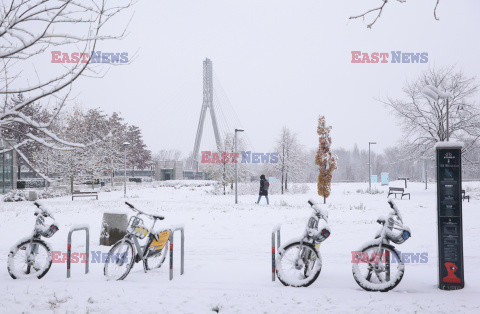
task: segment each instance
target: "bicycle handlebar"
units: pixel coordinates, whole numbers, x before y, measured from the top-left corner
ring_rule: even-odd
[[[163,216],[152,215],[144,212],[140,210],[130,203],[129,202],[125,202],[125,204],[131,208],[133,210],[139,213],[140,214],[147,216],[151,218],[155,218],[161,220],[165,219],[164,218]]]
[[[53,214],[40,202],[39,201],[35,201],[34,204],[41,212],[43,216],[49,216],[53,218]],[[36,211],[35,215],[36,215],[40,214]]]
[[[125,202],[125,204],[129,206],[130,208],[135,209],[135,207],[131,204],[129,202]]]
[[[319,206],[317,206],[318,202],[317,202],[312,198],[311,197],[308,201],[308,203],[312,208],[314,210],[317,217],[322,218],[326,221],[328,220],[328,211],[325,209],[323,209]]]
[[[141,214],[143,214],[149,216],[149,215],[136,208],[135,206],[128,202],[125,202],[125,204],[131,208],[133,210]]]
[[[395,203],[391,198],[390,200],[389,198],[388,203],[396,216],[397,216],[402,223],[403,223],[403,219],[402,218],[399,210]]]

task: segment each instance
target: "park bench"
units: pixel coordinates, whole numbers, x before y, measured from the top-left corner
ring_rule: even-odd
[[[98,192],[94,191],[83,192],[78,190],[74,190],[72,194],[72,201],[73,201],[75,197],[96,197],[97,201],[98,199]]]
[[[389,188],[389,192],[387,196],[388,198],[391,194],[395,195],[395,199],[397,194],[401,195],[401,199],[403,199],[403,195],[404,196],[408,195],[410,201],[410,193],[405,193],[405,189],[404,188],[390,187]]]
[[[470,197],[469,195],[466,195],[466,191],[464,190],[462,190],[462,201],[466,199],[467,199],[469,203]]]

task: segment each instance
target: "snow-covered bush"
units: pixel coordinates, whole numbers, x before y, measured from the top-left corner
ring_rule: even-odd
[[[370,192],[368,188],[362,189],[358,189],[357,188],[356,193],[363,194],[381,194],[385,192],[383,190],[379,190],[378,188],[374,186],[374,188],[373,186]]]
[[[5,202],[9,202],[28,201],[28,196],[29,190],[12,190],[4,195],[1,200]],[[63,196],[68,195],[67,191],[63,189],[46,188],[41,190],[35,190],[38,199],[45,199],[59,197]]]
[[[292,189],[287,192],[290,192],[292,194],[305,194],[309,192],[310,190],[309,186],[307,184],[303,183],[304,184],[293,184],[291,188]]]
[[[215,181],[213,182],[217,183],[213,185],[211,190],[207,191],[207,193],[210,193],[216,195],[222,195],[224,194],[223,185]],[[228,196],[233,193],[235,192],[230,189],[231,188],[227,188],[225,191]],[[241,195],[242,195],[240,192],[238,193]]]
[[[362,211],[366,209],[366,206],[362,203],[358,204],[360,205],[356,205],[350,206],[350,210],[362,210]]]
[[[250,182],[246,183],[242,182],[238,182],[238,195],[258,195],[260,186],[260,182]],[[307,193],[311,190],[308,185],[304,183],[293,183],[289,185],[289,190],[283,193],[290,194],[303,194]],[[268,191],[269,195],[277,195],[281,194],[281,182],[270,182],[269,189]],[[216,184],[211,192],[212,194],[219,195],[223,194],[223,186],[219,184]],[[231,189],[229,185],[226,190],[226,194],[230,195],[235,193],[234,189]]]
[[[39,199],[46,199],[64,196],[69,194],[68,193],[67,190],[63,189],[59,189],[45,188],[45,189],[37,191],[38,200]]]
[[[5,202],[14,202],[23,201],[27,200],[27,197],[24,191],[16,190],[12,190],[2,196],[2,201]]]
[[[152,184],[153,188],[162,187],[173,187],[177,189],[179,188],[186,187],[199,187],[210,186],[214,186],[218,184],[218,182],[211,180],[168,180],[166,181],[157,181]]]

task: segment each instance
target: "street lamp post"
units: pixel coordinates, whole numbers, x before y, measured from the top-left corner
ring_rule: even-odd
[[[369,193],[371,193],[371,145],[373,145],[377,143],[375,142],[369,142],[369,163],[368,161],[369,167],[369,175],[368,179],[369,185]]]
[[[449,141],[449,135],[450,137],[449,130],[449,98],[451,98],[451,95],[445,92],[440,91],[439,89],[432,85],[426,85],[422,90],[422,94],[424,95],[433,101],[438,103],[439,99],[445,99],[446,101],[446,140]]]
[[[5,193],[5,177],[4,173],[5,169],[4,163],[5,165],[5,153],[4,151],[1,155],[2,160],[0,162],[2,163],[2,167],[0,168],[2,172],[1,174],[0,172],[2,182],[0,182],[2,187],[1,193]],[[0,150],[4,150],[6,147],[6,145],[4,143],[3,138],[0,137]],[[1,132],[0,135],[1,137]]]
[[[234,159],[236,160],[235,167],[235,204],[238,204],[238,187],[237,189],[238,181],[238,159]],[[238,132],[242,132],[245,130],[239,129],[235,129],[234,143],[235,157],[237,153],[237,134]]]
[[[424,165],[425,179],[425,190],[429,189],[428,188],[428,180],[427,165],[427,160],[425,157],[424,161]]]
[[[123,143],[124,149],[124,198],[126,198],[126,170],[127,172],[126,166],[127,166],[126,162],[127,150],[127,146],[131,144],[129,142],[125,142]]]

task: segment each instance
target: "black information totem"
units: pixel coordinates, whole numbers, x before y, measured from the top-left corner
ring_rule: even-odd
[[[437,144],[436,149],[437,171],[437,220],[438,228],[439,288],[443,290],[455,290],[464,288],[463,238],[462,217],[462,188],[461,165],[461,145],[456,145],[451,142],[447,142],[444,144]]]

